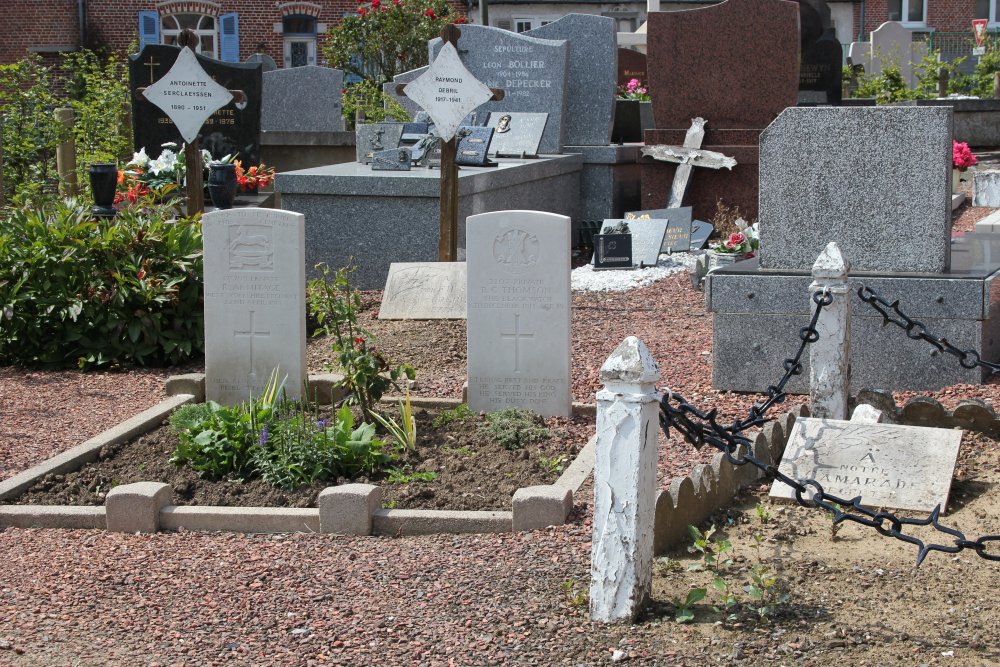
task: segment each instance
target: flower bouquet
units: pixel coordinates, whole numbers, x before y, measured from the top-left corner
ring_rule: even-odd
[[[119,170],[118,179],[118,187],[115,199],[116,205],[125,202],[134,203],[152,192],[162,195],[185,183],[186,167],[184,156],[184,145],[179,146],[173,142],[162,143],[163,150],[156,159],[150,159],[144,147],[134,154],[124,168]],[[202,150],[202,158],[207,173],[208,165],[212,161],[211,154],[206,150]]]
[[[953,141],[953,168],[963,171],[972,166],[978,163],[978,158],[972,153],[967,143],[961,142]]]
[[[268,167],[263,164],[257,165],[244,169],[240,160],[233,160],[236,167],[236,172],[237,182],[241,190],[245,192],[250,191],[255,192],[259,187],[269,185],[273,182],[275,170],[273,167]]]
[[[728,238],[720,242],[710,249],[715,253],[722,254],[737,255],[747,258],[753,257],[759,246],[759,223],[749,224],[741,218],[734,221],[738,231],[730,234]]]
[[[618,87],[617,94],[617,99],[626,100],[649,101],[650,97],[648,93],[648,89],[637,79],[633,78],[625,84]]]

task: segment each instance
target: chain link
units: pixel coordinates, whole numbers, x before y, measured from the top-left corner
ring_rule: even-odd
[[[960,530],[940,524],[940,506],[935,507],[925,518],[899,517],[889,512],[872,510],[861,506],[861,496],[846,499],[827,493],[816,479],[797,480],[782,473],[777,466],[763,462],[754,455],[752,441],[741,432],[767,422],[766,413],[787,396],[783,388],[792,377],[802,373],[801,358],[807,345],[818,340],[817,322],[822,309],[832,303],[833,298],[828,289],[813,292],[812,299],[816,306],[809,324],[799,331],[800,345],[795,356],[783,362],[785,373],[777,384],[768,387],[765,399],[754,404],[744,420],[735,420],[728,428],[718,424],[716,408],[705,413],[687,402],[683,395],[667,390],[660,401],[660,426],[668,438],[671,425],[698,449],[707,443],[722,452],[730,463],[737,466],[749,464],[793,489],[796,501],[803,507],[822,509],[832,514],[834,526],[848,520],[872,528],[881,534],[915,546],[918,551],[916,561],[918,567],[930,552],[958,553],[970,549],[985,560],[1000,561],[1000,545],[996,545],[993,553],[988,552],[992,542],[1000,542],[1000,535],[988,535],[969,541]],[[928,334],[923,324],[907,317],[898,310],[898,301],[892,304],[885,303],[866,287],[859,288],[859,297],[880,311],[886,321],[901,326],[911,338],[926,340],[939,349],[957,355],[962,365],[971,368],[981,365],[995,369],[1000,367],[982,361],[975,350],[950,352],[958,349],[941,339]],[[906,526],[928,526],[954,538],[953,545],[929,543],[904,532]],[[877,303],[891,309],[899,319],[893,317],[873,303],[872,298]],[[977,361],[973,366],[966,366],[967,360],[974,355]]]

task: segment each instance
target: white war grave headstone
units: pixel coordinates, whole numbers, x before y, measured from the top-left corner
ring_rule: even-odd
[[[570,367],[571,358],[570,263],[570,217],[535,211],[498,211],[471,216],[467,219],[468,315],[467,344],[468,374],[468,405],[474,411],[496,411],[509,408],[528,409],[546,416],[569,416],[571,409]]]
[[[457,261],[458,169],[456,161],[457,145],[456,133],[468,114],[491,99],[503,99],[503,91],[491,89],[476,78],[464,65],[458,55],[456,45],[461,31],[453,23],[442,28],[441,37],[443,45],[430,65],[424,73],[398,90],[419,104],[435,123],[434,132],[441,140],[441,176],[440,219],[438,261]]]
[[[203,168],[198,134],[207,119],[238,95],[243,95],[242,91],[230,91],[213,80],[200,64],[189,46],[193,34],[186,30],[178,40],[183,48],[168,73],[147,87],[138,91],[148,101],[162,110],[176,126],[185,142],[185,153],[188,201],[187,206],[188,215],[204,209],[203,186]]]
[[[306,336],[304,230],[304,215],[280,210],[251,208],[209,212],[203,218],[205,293],[205,339],[206,397],[221,404],[237,404],[259,395],[276,367],[280,379],[287,377],[284,387],[289,397],[300,398],[307,375],[305,352]]]
[[[925,511],[946,507],[962,434],[960,430],[881,424],[871,424],[828,419],[800,418],[795,421],[779,468],[781,472],[796,480],[815,479],[827,493],[849,500],[859,496],[863,506]],[[794,490],[784,483],[775,482],[770,492],[771,497],[795,498]]]

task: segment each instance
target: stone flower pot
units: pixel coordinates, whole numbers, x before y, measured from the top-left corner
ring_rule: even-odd
[[[209,194],[214,206],[221,210],[232,208],[237,188],[236,169],[235,164],[211,164],[208,185]]]
[[[115,163],[93,163],[89,165],[88,173],[95,204],[91,209],[91,214],[97,217],[108,218],[114,217],[117,212],[114,206],[115,193],[117,188],[118,168]]]

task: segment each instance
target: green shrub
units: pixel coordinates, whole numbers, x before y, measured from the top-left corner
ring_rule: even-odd
[[[432,423],[433,427],[438,428],[454,422],[462,422],[473,414],[466,403],[462,403],[454,408],[440,412],[434,419]]]
[[[204,353],[204,332],[202,301],[202,250],[200,222],[195,218],[177,218],[173,206],[145,201],[139,205],[123,209],[113,221],[94,219],[85,203],[69,199],[21,209],[11,207],[0,216],[0,363],[55,367],[78,366],[82,368],[118,364],[159,365],[178,364]]]
[[[408,113],[396,99],[382,92],[381,85],[367,80],[363,80],[346,86],[344,94],[342,98],[343,114],[349,121],[353,121],[360,110],[363,114],[366,121],[370,123],[388,121],[409,121],[410,117]]]
[[[533,412],[515,409],[506,409],[495,412],[487,413],[486,418],[487,424],[480,428],[483,433],[493,438],[507,449],[519,449],[531,443],[550,438],[552,433],[544,427],[542,418]]]
[[[261,397],[230,408],[213,402],[181,407],[169,420],[180,441],[170,460],[177,465],[188,465],[207,478],[218,479],[225,478],[245,480],[259,477],[272,486],[289,489],[322,481],[331,481],[339,477],[353,477],[362,472],[371,473],[393,461],[393,454],[375,437],[375,426],[365,423],[356,426],[350,408],[342,407],[333,419],[319,419],[318,415],[283,397],[276,370]]]

